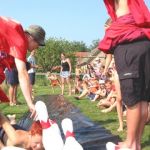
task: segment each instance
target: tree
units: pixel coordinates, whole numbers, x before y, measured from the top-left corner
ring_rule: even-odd
[[[90,44],[90,48],[91,50],[96,48],[97,47],[100,40],[98,38],[97,40],[93,40],[91,46]]]
[[[52,71],[52,68],[55,66],[59,66],[60,64],[60,55],[62,52],[66,54],[70,59],[72,64],[73,70],[76,63],[75,60],[75,52],[88,50],[88,49],[85,44],[86,43],[81,42],[77,42],[75,41],[71,42],[61,38],[59,39],[53,38],[49,38],[46,42],[46,46],[44,47],[40,47],[38,51],[36,56],[37,62],[40,66],[42,66],[44,72],[47,71]]]

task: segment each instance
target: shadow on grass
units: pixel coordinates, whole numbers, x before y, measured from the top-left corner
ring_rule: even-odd
[[[106,119],[108,120],[104,120],[96,121],[95,123],[103,125],[109,124],[117,121],[115,120],[117,119]]]
[[[4,104],[0,103],[1,104],[0,109],[3,110],[6,108],[7,109],[9,105],[9,102],[8,104]]]
[[[146,147],[150,147],[150,134],[148,137],[148,140],[144,141],[144,143],[142,143],[142,148]]]

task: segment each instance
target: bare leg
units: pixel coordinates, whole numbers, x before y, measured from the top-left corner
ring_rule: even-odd
[[[33,86],[30,82],[30,92],[32,99],[33,100],[34,100],[33,87]]]
[[[81,98],[87,95],[88,94],[88,90],[83,90],[83,91],[80,96],[77,97]]]
[[[142,101],[141,103],[140,101],[141,111],[141,115],[140,120],[139,127],[137,131],[137,137],[136,135],[137,139],[137,147],[138,149],[136,150],[141,150],[141,146],[140,142],[141,144],[141,139],[145,125],[147,120],[148,112],[148,102],[146,102]]]
[[[61,94],[64,95],[64,78],[61,77]]]
[[[68,78],[70,77],[66,78],[67,84],[68,84],[69,92],[69,96],[71,96],[71,89],[70,78]]]
[[[15,84],[14,89],[13,102],[14,105],[17,104],[17,89],[18,85],[16,85]]]
[[[115,70],[114,74],[115,72],[114,77],[115,86],[117,93],[117,111],[119,123],[119,129],[118,127],[117,131],[123,131],[123,113],[122,104],[122,100],[120,86],[119,78],[117,73]]]
[[[13,106],[13,102],[14,92],[14,86],[10,85],[9,90],[9,94],[10,106]]]
[[[131,107],[127,107],[127,136],[126,141],[120,144],[120,147],[129,148],[131,148],[133,150],[138,150],[137,147],[137,133],[139,126],[141,119],[140,121],[141,117],[140,118],[141,114],[141,107],[140,103],[138,103],[135,106]]]
[[[123,115],[122,102],[123,101],[119,100],[121,101],[117,100],[117,111],[119,123],[119,129],[118,127],[117,131],[123,131]]]
[[[111,102],[107,100],[103,101],[102,100],[99,106],[110,107],[111,106]]]
[[[107,113],[113,110],[113,108],[115,108],[117,104],[116,100],[114,103],[115,104],[113,104],[108,108],[101,110],[101,112],[106,113]]]
[[[107,98],[103,98],[105,99],[101,99],[97,104],[97,106],[98,108],[101,104],[102,103],[107,100]]]
[[[54,94],[54,91],[55,93],[53,85],[51,83],[51,87]]]

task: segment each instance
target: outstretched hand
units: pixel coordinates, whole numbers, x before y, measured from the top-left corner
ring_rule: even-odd
[[[30,117],[34,119],[36,115],[36,112],[34,104],[30,104],[29,107],[29,109],[31,113]]]

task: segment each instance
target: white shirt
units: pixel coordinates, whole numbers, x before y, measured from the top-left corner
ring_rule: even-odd
[[[35,57],[30,55],[27,59],[27,60],[31,65],[35,66],[36,64]],[[35,73],[36,69],[34,68],[32,68],[28,70],[28,73]]]

